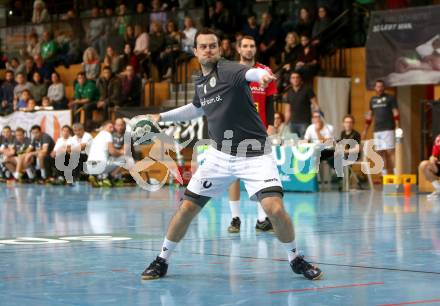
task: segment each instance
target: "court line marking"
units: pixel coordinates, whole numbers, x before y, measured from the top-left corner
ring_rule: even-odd
[[[273,294],[287,293],[296,292],[317,291],[321,290],[334,289],[345,288],[358,287],[362,287],[376,285],[383,285],[386,283],[382,282],[371,282],[367,283],[359,283],[343,285],[328,286],[318,287],[314,287],[298,289],[293,289],[281,290],[271,291],[268,293]]]
[[[398,303],[386,304],[382,304],[378,306],[392,306],[409,305],[420,304],[433,303],[440,302],[440,298],[436,299],[428,300],[421,300],[411,301]]]

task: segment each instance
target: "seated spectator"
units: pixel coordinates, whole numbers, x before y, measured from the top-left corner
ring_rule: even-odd
[[[12,133],[12,130],[10,126],[4,126],[1,133],[0,138],[0,181],[4,181],[5,179],[9,178],[8,170],[5,166],[5,165],[4,161],[8,158],[11,148],[13,145],[14,141],[14,137]]]
[[[11,60],[6,63],[6,69],[9,70],[13,71],[13,72],[15,75],[19,73],[23,73],[24,71],[24,65],[19,63],[19,60],[16,58],[12,58]]]
[[[259,27],[257,23],[257,19],[255,14],[249,14],[247,18],[247,23],[244,24],[242,32],[244,36],[249,36],[253,37],[257,44],[258,46],[260,42],[260,36]]]
[[[144,57],[148,55],[149,51],[148,46],[149,48],[149,38],[148,34],[141,25],[135,25],[134,30],[135,35],[136,39],[134,47],[134,53],[139,59],[143,59]]]
[[[290,124],[290,132],[296,134],[300,138],[304,137],[306,130],[310,123],[310,119],[312,114],[312,108],[315,110],[319,110],[319,105],[313,90],[303,82],[300,74],[296,72],[292,72],[290,78],[290,83],[291,87],[283,97],[284,103],[284,107],[283,111],[285,115],[285,122]]]
[[[167,22],[166,30],[167,28],[165,39],[165,47],[164,51],[160,55],[160,59],[157,63],[157,67],[160,75],[162,79],[171,78],[176,61],[179,57],[180,53],[180,41],[181,35],[178,30],[177,25],[174,21],[171,20]]]
[[[36,55],[40,55],[41,50],[41,46],[39,41],[38,34],[34,32],[32,32],[29,36],[29,41],[26,48],[25,55],[32,58]]]
[[[147,15],[144,3],[140,1],[138,1],[136,5],[136,13],[132,18],[132,24],[136,26],[140,26],[145,29],[147,25]]]
[[[359,157],[361,140],[361,136],[359,132],[354,129],[354,118],[353,116],[348,114],[344,116],[343,121],[343,126],[344,130],[342,131],[339,140],[338,138],[338,142],[344,140],[353,140],[357,142],[357,146],[350,148],[347,145],[344,150],[345,157],[347,157],[349,153],[350,154],[358,154],[358,159]]]
[[[25,60],[24,65],[24,70],[23,72],[27,81],[31,82],[33,78],[33,73],[35,72],[36,68],[36,66],[33,58],[29,57],[28,56]]]
[[[104,18],[100,18],[99,13],[99,7],[93,7],[91,11],[91,17],[89,25],[89,30],[85,33],[87,33],[87,41],[89,46],[95,49],[98,54],[103,57],[105,53],[105,47],[107,42],[106,39],[106,21]]]
[[[33,6],[32,23],[35,24],[39,24],[47,22],[49,22],[49,15],[45,5],[44,1],[40,0],[35,0]]]
[[[56,110],[63,109],[67,109],[67,100],[65,96],[65,87],[63,83],[61,82],[59,74],[57,72],[53,72],[51,76],[51,79],[52,83],[49,87],[47,91],[47,97],[49,101],[48,106],[52,106]]]
[[[80,179],[81,171],[83,169],[83,165],[87,160],[87,156],[89,148],[93,139],[90,133],[85,132],[83,125],[79,123],[75,123],[72,127],[74,135],[71,141],[71,147],[72,151],[80,151],[80,156],[78,165],[73,171],[73,177],[76,182]]]
[[[124,52],[121,58],[122,65],[123,67],[127,67],[128,65],[132,66],[135,71],[135,73],[138,73],[139,69],[139,64],[136,56],[132,51],[130,44],[125,44],[124,48]]]
[[[318,18],[314,23],[311,37],[314,38],[320,33],[324,30],[327,29],[331,22],[330,17],[329,19],[327,8],[324,6],[320,6],[318,10]],[[318,45],[320,42],[320,40],[315,38],[312,42],[313,45]]]
[[[229,10],[225,6],[224,1],[220,0],[215,0],[215,7],[209,7],[208,18],[207,23],[208,27],[218,30],[221,34],[225,35],[232,32],[232,17]]]
[[[43,182],[51,176],[51,172],[53,161],[50,155],[54,147],[54,142],[51,136],[41,131],[41,127],[38,125],[34,125],[31,129],[31,142],[29,146],[26,151],[27,152],[19,157],[23,157],[22,165],[25,170],[29,180],[33,181],[36,177],[35,170],[40,170],[40,177]],[[21,177],[21,173],[19,173],[19,180]]]
[[[190,55],[194,55],[193,54],[194,41],[197,30],[194,26],[194,24],[193,20],[190,16],[186,16],[184,19],[184,28],[182,32],[182,42],[181,40],[182,51]]]
[[[86,80],[85,73],[81,72],[77,76],[77,82],[75,86],[74,100],[69,103],[69,107],[73,110],[74,114],[74,121],[79,123],[80,116],[79,109],[83,109],[85,113],[85,120],[86,128],[90,128],[92,123],[92,112],[95,107],[99,97],[99,93],[96,86],[95,82],[91,80]]]
[[[276,141],[277,144],[281,144],[284,137],[289,131],[289,130],[288,126],[284,123],[285,119],[284,115],[280,112],[276,112],[274,115],[274,122],[273,127],[269,127],[268,129],[268,133],[271,138]]]
[[[53,104],[52,104],[50,99],[46,96],[42,98],[42,100],[40,110],[54,110],[54,108]]]
[[[26,89],[22,91],[22,92],[19,99],[15,100],[17,101],[14,106],[14,111],[23,111],[28,108],[28,104],[31,99],[30,91]]]
[[[96,105],[96,109],[102,109],[104,116],[104,120],[108,120],[109,116],[109,107],[117,105],[121,102],[122,98],[122,84],[121,80],[118,76],[113,74],[109,66],[103,67],[103,72],[102,77],[98,78],[97,85],[99,92],[99,99]]]
[[[141,80],[135,73],[133,66],[129,65],[126,68],[125,72],[122,77],[122,100],[119,106],[122,107],[139,107],[141,99],[141,88],[142,84]]]
[[[59,49],[57,42],[54,40],[54,36],[53,32],[49,31],[44,31],[42,40],[41,45],[41,56],[44,62],[48,64],[49,65],[56,66]],[[35,61],[35,57],[34,55],[34,59]]]
[[[270,56],[272,56],[276,50],[277,40],[280,30],[279,26],[273,20],[271,14],[265,11],[262,15],[262,22],[260,26],[259,33],[261,38],[260,40],[259,49],[261,62],[266,65],[269,65]]]
[[[6,167],[16,180],[20,180],[22,176],[25,169],[23,166],[23,154],[25,154],[31,142],[29,138],[25,136],[25,130],[18,126],[15,131],[15,136],[14,140],[12,144],[5,153],[4,164]]]
[[[120,36],[124,36],[126,32],[126,27],[130,24],[131,20],[131,16],[129,14],[128,16],[128,11],[127,6],[123,3],[121,3],[118,8],[118,14],[117,12],[118,17],[116,19],[115,26]]]
[[[103,62],[104,66],[107,66],[111,68],[112,72],[116,74],[120,73],[123,69],[123,65],[121,57],[116,53],[112,47],[108,47],[106,51],[106,55]]]
[[[35,99],[30,98],[27,103],[25,107],[20,108],[19,111],[26,112],[36,112],[34,111],[39,110],[39,106],[38,108]]]
[[[151,12],[149,16],[150,24],[150,32],[152,31],[151,24],[156,23],[162,28],[164,27],[167,20],[167,15],[165,11],[166,7],[166,4],[163,4],[161,0],[152,0],[151,3]]]
[[[429,159],[421,162],[419,168],[422,173],[424,173],[426,179],[432,183],[434,190],[431,194],[428,195],[428,200],[432,201],[433,200],[438,200],[440,197],[440,180],[439,182],[440,174],[440,135],[437,135],[434,142],[431,155]]]
[[[53,65],[44,62],[44,61],[40,55],[36,55],[33,60],[35,64],[34,66],[34,70],[39,73],[42,79],[45,83],[50,83],[52,73],[54,70]],[[33,73],[32,75],[32,80],[33,78]]]
[[[64,156],[64,164],[68,164],[70,161],[70,155],[72,147],[72,141],[73,131],[71,127],[67,125],[64,125],[61,130],[61,137],[58,138],[52,151],[50,155],[54,160],[58,156]],[[53,179],[49,180],[49,183],[55,185],[61,185],[66,184],[66,182],[63,171],[58,170],[56,167],[53,169],[55,174]]]
[[[291,73],[294,69],[298,56],[300,49],[299,36],[294,32],[289,32],[286,36],[285,45],[277,60],[277,64],[282,65],[282,69],[279,72],[279,76],[277,81],[278,87],[279,92],[282,92],[288,85],[289,87]]]
[[[125,44],[129,44],[132,49],[134,49],[136,41],[136,37],[134,29],[135,28],[131,25],[127,25],[126,28],[124,35],[124,42]]]
[[[302,47],[299,52],[296,65],[294,70],[300,72],[303,76],[304,80],[308,82],[312,81],[314,76],[318,73],[319,68],[318,55],[315,47],[309,44],[310,41],[308,36],[302,35],[300,39]]]
[[[144,73],[150,69],[151,64],[156,64],[159,62],[161,53],[165,48],[165,37],[160,23],[156,21],[152,21],[150,27],[149,41],[150,61],[150,65],[147,66],[145,60],[143,67]],[[150,76],[152,75],[151,72],[147,74]]]
[[[304,35],[311,38],[313,26],[313,19],[310,13],[309,9],[308,9],[304,7],[299,10],[299,15],[298,22],[296,26],[295,31],[301,35]]]
[[[21,95],[24,90],[26,90],[30,92],[31,88],[31,83],[27,82],[23,73],[19,73],[16,77],[16,85],[14,88],[14,103],[17,103],[20,98],[21,100]]]
[[[91,47],[88,47],[84,52],[83,57],[82,70],[85,74],[87,80],[95,80],[99,77],[100,71],[100,62],[99,57],[95,49]]]
[[[15,80],[14,79],[14,75],[12,71],[8,70],[7,70],[5,74],[5,81],[1,84],[0,91],[0,98],[1,102],[0,107],[0,116],[4,116],[9,114],[13,112],[14,107],[14,88],[15,88],[17,84]]]
[[[48,91],[47,86],[43,81],[39,72],[35,71],[33,77],[33,82],[31,83],[31,87],[30,91],[31,95],[35,101],[38,105],[41,104],[41,101],[43,97],[47,95]]]
[[[312,114],[312,123],[307,129],[305,134],[304,139],[307,142],[323,145],[323,149],[321,152],[320,161],[327,161],[332,168],[334,168],[334,155],[335,151],[333,147],[334,135],[334,129],[332,125],[328,124],[324,121],[323,113],[320,111],[314,111]]]
[[[221,42],[221,51],[222,57],[228,60],[235,61],[239,58],[238,57],[236,50],[233,48],[232,47],[230,39],[223,39]]]

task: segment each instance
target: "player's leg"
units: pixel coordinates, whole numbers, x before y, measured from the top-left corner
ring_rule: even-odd
[[[267,214],[272,223],[275,234],[286,249],[291,267],[295,273],[302,274],[309,279],[318,279],[322,276],[322,272],[317,268],[306,262],[302,256],[298,256],[295,239],[293,225],[289,216],[285,210],[283,202],[283,191],[277,167],[273,155],[269,154],[261,156],[249,158],[243,158],[236,162],[235,175],[242,180],[251,199],[258,200]]]
[[[34,180],[35,178],[35,168],[34,170],[35,156],[32,154],[34,153],[27,153],[23,155],[23,159],[22,166],[27,175],[29,180]]]
[[[233,233],[239,233],[240,231],[241,222],[240,215],[240,182],[241,181],[237,180],[233,182],[229,188],[229,205],[231,213],[232,219],[229,227],[228,228],[228,232]]]
[[[424,174],[426,179],[431,182],[434,188],[434,190],[429,196],[428,194],[428,199],[436,199],[440,198],[440,183],[439,178],[440,174],[440,170],[439,166],[435,163],[430,162],[429,160],[424,160],[426,161],[422,161],[419,167],[422,173],[423,172]]]
[[[46,167],[47,165],[47,156],[48,154],[42,150],[38,152],[37,157],[37,161],[40,169],[41,177],[44,180],[48,179],[47,178],[48,173],[46,173],[47,171]]]
[[[394,148],[386,151],[387,161],[387,170],[390,174],[394,173],[395,163],[395,150]]]

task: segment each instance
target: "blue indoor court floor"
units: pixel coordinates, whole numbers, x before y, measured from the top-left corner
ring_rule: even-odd
[[[175,210],[182,191],[176,188],[165,188],[151,194],[139,188],[93,189],[86,185],[70,187],[19,185],[10,188],[3,185],[0,189],[0,306],[105,305],[159,305],[163,306],[182,305],[406,305],[440,305],[440,202],[428,202],[425,194],[406,198],[368,191],[345,193],[332,192],[312,194],[300,193],[286,193],[285,200],[287,209],[295,222],[298,246],[308,259],[319,265],[325,273],[324,280],[310,281],[291,272],[284,250],[271,233],[256,233],[254,229],[256,218],[256,206],[248,200],[242,200],[242,230],[240,234],[228,234],[227,229],[230,219],[227,197],[211,201],[189,229],[186,237],[173,255],[167,277],[153,281],[141,281],[140,274],[158,253],[169,220]]]

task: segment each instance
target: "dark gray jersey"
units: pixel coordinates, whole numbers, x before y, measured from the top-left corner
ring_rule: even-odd
[[[258,156],[270,152],[271,148],[269,142],[266,143],[267,135],[266,130],[255,107],[252,96],[248,83],[245,78],[245,74],[250,68],[241,64],[221,59],[210,74],[206,76],[200,76],[196,81],[196,89],[193,103],[197,108],[202,107],[207,118],[209,135],[211,139],[216,142],[217,149],[232,155],[249,156]],[[225,131],[232,131],[232,139],[230,135],[225,137]],[[228,148],[231,142],[232,142],[230,151]],[[250,145],[254,142],[254,146]]]

